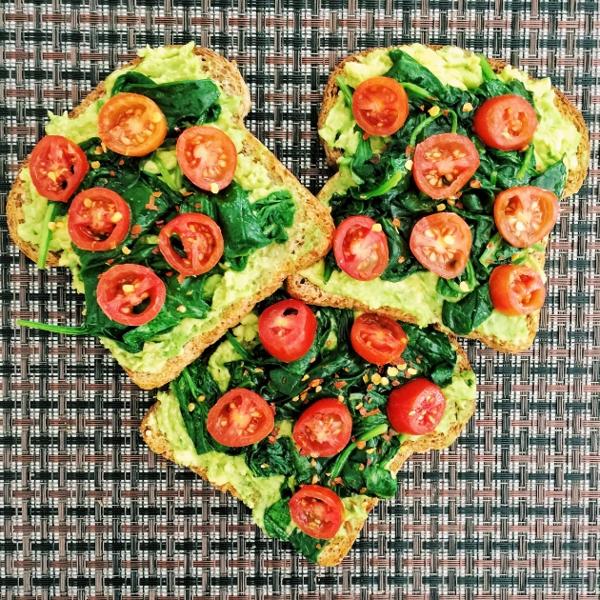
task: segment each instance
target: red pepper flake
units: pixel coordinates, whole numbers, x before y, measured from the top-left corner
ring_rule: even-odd
[[[312,380],[309,383],[309,387],[312,388],[318,387],[318,386],[322,384],[323,380],[324,379],[317,378]]]
[[[120,166],[123,166],[125,163],[126,162],[122,159],[121,158],[118,162],[119,167]]]
[[[339,476],[335,478],[334,477],[333,483],[335,483],[337,485],[341,485],[343,483],[343,479]]]
[[[106,261],[106,264],[111,265],[114,263],[114,259],[111,258]]]
[[[470,187],[473,188],[477,189],[481,188],[481,182],[475,179],[472,179],[470,183]]]
[[[334,387],[337,389],[342,389],[348,384],[344,381],[337,381],[334,383]]]
[[[366,411],[364,415],[360,414],[363,416],[368,417],[372,416],[376,414],[380,414],[381,412],[379,408],[376,408],[372,410],[367,412]]]
[[[356,442],[356,447],[361,450],[365,448],[366,446],[366,441],[365,441],[360,440]]]
[[[141,225],[137,224],[135,224],[131,229],[131,235],[134,237],[136,237],[140,235],[142,231],[142,229]]]
[[[115,171],[113,170],[112,169],[109,173],[111,177],[115,177],[116,175]]]
[[[156,255],[159,253],[159,249],[160,248],[156,247],[154,248],[153,248],[151,252]]]
[[[186,277],[184,274],[179,274],[177,277],[179,284],[183,284],[184,281]]]
[[[145,206],[146,209],[149,210],[157,211],[159,209],[158,208],[155,203],[156,199],[156,195],[152,194],[151,195],[148,202]]]

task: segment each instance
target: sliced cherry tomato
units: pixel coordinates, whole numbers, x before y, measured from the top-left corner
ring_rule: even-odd
[[[413,227],[409,243],[411,251],[415,257],[425,268],[443,278],[451,279],[461,274],[464,270],[468,261],[472,243],[472,235],[468,224],[459,216],[454,213],[444,212],[429,215],[420,219]]]
[[[559,208],[558,198],[550,191],[532,186],[524,186],[507,189],[501,192],[496,196],[493,209],[495,223],[502,237],[511,245],[520,248],[528,247],[543,239],[553,228],[558,218]]]
[[[152,320],[160,311],[165,301],[166,295],[166,287],[164,283],[152,269],[141,265],[125,263],[113,266],[103,273],[99,279],[96,292],[99,306],[110,319],[120,324],[132,326],[140,326]]]
[[[95,187],[80,192],[73,200],[68,210],[68,230],[72,241],[80,249],[91,251],[104,251],[114,249],[126,239],[129,230],[131,218],[131,212],[128,203],[117,193],[107,188]]]
[[[392,427],[399,433],[414,435],[420,435],[432,432],[442,419],[446,405],[446,400],[440,388],[432,382],[424,378],[416,378],[397,388],[390,394],[387,405],[387,414]]]
[[[99,111],[98,122],[99,137],[105,146],[116,153],[127,156],[144,156],[155,150],[163,143],[168,131],[167,121],[159,106],[151,99],[140,94],[132,93],[118,93],[107,101]]]
[[[267,352],[279,360],[287,363],[298,359],[305,355],[313,344],[316,335],[317,325],[316,317],[310,307],[300,300],[290,299],[275,303],[264,310],[259,317],[258,326],[259,338]]]
[[[515,150],[521,150],[528,146],[532,140],[538,124],[536,113],[532,105],[524,98],[518,95],[501,95],[486,100],[476,111],[473,122],[473,130],[486,145],[493,148],[506,151]]]
[[[241,447],[253,444],[267,437],[272,431],[274,427],[274,411],[264,398],[252,391],[244,388],[234,388],[223,395],[209,411],[207,419],[207,429],[211,436],[219,443],[229,447]]]
[[[406,121],[409,111],[408,97],[402,85],[392,78],[380,76],[363,81],[355,90],[352,99],[352,109],[354,117],[360,127],[367,135],[382,136],[391,135],[400,129]]]
[[[86,155],[79,146],[63,136],[53,135],[47,135],[39,141],[32,151],[29,161],[30,172],[32,181],[37,191],[43,196],[51,200],[66,202],[79,186],[89,170],[89,165]]]
[[[544,304],[546,292],[545,287],[540,274],[532,268],[522,265],[515,265],[510,264],[498,266],[492,271],[489,282],[490,290],[490,298],[495,309],[507,315],[525,315],[539,310]]]
[[[334,255],[337,265],[349,275],[355,279],[365,281],[375,279],[385,271],[389,261],[389,248],[386,234],[382,230],[382,226],[369,217],[363,216],[352,216],[347,218],[338,225],[334,233],[333,248]]]
[[[479,154],[473,142],[466,136],[450,133],[444,133],[431,136],[416,146],[413,159],[413,178],[418,188],[425,194],[434,199],[454,198],[472,177],[479,167],[480,161]]]
[[[187,129],[178,137],[176,148],[177,160],[185,176],[195,185],[201,189],[215,193],[229,185],[233,179],[237,164],[237,151],[233,142],[230,137],[218,128],[210,126],[196,126]]]
[[[159,249],[166,261],[176,270],[183,275],[188,276],[200,275],[209,271],[218,263],[223,254],[224,248],[224,242],[220,227],[215,221],[206,215],[198,213],[185,213],[177,216],[166,224],[159,233]]]
[[[330,489],[319,485],[304,485],[290,498],[289,505],[291,517],[294,522],[305,534],[318,539],[329,539],[335,536],[343,522],[344,514],[344,506],[338,495]]]
[[[395,321],[387,317],[373,313],[362,313],[354,322],[351,331],[351,340],[352,346],[356,353],[368,362],[378,365],[393,364],[398,363],[408,343],[408,339],[402,327]]]
[[[317,401],[311,405],[300,415],[293,429],[293,438],[300,450],[301,454],[315,457],[330,457],[336,455],[347,445],[350,440],[352,429],[352,417],[347,407],[336,398],[324,398]]]

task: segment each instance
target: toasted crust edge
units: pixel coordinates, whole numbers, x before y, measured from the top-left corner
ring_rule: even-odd
[[[125,369],[132,381],[143,389],[152,389],[168,383],[186,366],[201,354],[204,349],[216,341],[231,327],[238,323],[243,316],[249,312],[256,303],[272,294],[291,273],[309,266],[323,256],[328,250],[333,230],[333,224],[328,211],[307,189],[303,187],[283,164],[244,127],[243,120],[250,110],[251,103],[249,90],[236,65],[213,51],[202,47],[196,47],[194,52],[208,67],[209,73],[223,86],[227,93],[241,98],[240,125],[245,129],[246,135],[244,152],[254,152],[268,162],[269,168],[279,179],[286,182],[302,200],[305,220],[309,220],[322,232],[322,242],[309,252],[291,261],[286,269],[274,274],[273,281],[262,289],[261,293],[230,306],[217,326],[210,331],[199,335],[188,342],[180,355],[169,359],[160,373],[154,373]],[[18,236],[18,225],[24,221],[22,206],[25,193],[20,176],[21,170],[28,165],[29,157],[22,162],[7,201],[7,218],[10,237],[27,257],[36,263],[39,249]],[[73,119],[104,94],[103,81],[84,98],[82,102],[68,114]],[[52,267],[58,265],[60,254],[50,251],[45,265]],[[137,65],[141,59],[137,58],[123,67]]]
[[[451,445],[475,412],[476,402],[473,401],[462,421],[456,423],[445,435],[439,434],[430,434],[418,439],[404,443],[390,465],[392,471],[395,475],[412,454],[442,449]],[[317,561],[320,566],[337,566],[348,553],[366,522],[366,519],[347,522],[343,531],[330,540],[321,551]],[[140,426],[141,435],[151,451],[170,461],[175,462],[170,446],[164,435],[153,427],[154,413],[157,408],[156,402],[146,414]],[[458,357],[457,363],[461,372],[470,370],[469,362],[466,354],[460,346],[454,336],[450,336]],[[232,483],[214,486],[221,491],[230,493],[237,498],[241,498]],[[371,512],[378,503],[378,498],[367,498],[362,505],[367,514]],[[204,469],[196,468],[191,468],[197,475],[210,482]]]

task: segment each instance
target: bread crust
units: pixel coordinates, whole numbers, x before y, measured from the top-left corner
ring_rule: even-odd
[[[474,400],[465,412],[463,420],[457,423],[445,434],[435,433],[423,436],[415,440],[404,442],[397,454],[390,464],[390,469],[395,475],[413,453],[422,453],[435,449],[442,449],[451,445],[456,439],[475,411],[476,404]],[[345,522],[340,532],[326,544],[319,554],[317,562],[322,566],[336,566],[342,561],[351,548],[363,527],[367,518],[361,520],[357,519],[351,522]],[[168,441],[158,428],[155,415],[158,404],[154,404],[145,416],[140,426],[141,435],[151,451],[172,462],[176,462]],[[453,345],[457,353],[457,363],[461,372],[471,369],[466,355],[454,336],[450,336]],[[231,483],[214,486],[221,491],[228,492],[240,500],[240,495]],[[375,508],[379,500],[375,498],[366,498],[363,503],[363,508],[367,514]],[[191,468],[197,475],[210,482],[205,469]]]
[[[581,136],[577,153],[579,169],[568,171],[564,197],[577,193],[581,187],[587,174],[590,155],[589,133],[581,113],[560,90],[554,88],[557,100],[557,107],[564,117],[574,123]],[[288,278],[287,289],[291,295],[313,304],[365,311],[372,310],[367,305],[347,297],[325,292],[298,273]],[[522,344],[509,343],[497,337],[473,333],[461,337],[476,339],[488,346],[501,352],[514,353],[522,352],[531,347],[537,333],[540,315],[540,310],[526,316],[527,337]],[[367,50],[345,57],[330,75],[324,91],[323,102],[318,121],[319,130],[324,126],[328,114],[336,102],[339,89],[335,80],[343,73],[344,66],[349,62],[356,62],[359,57],[366,55],[373,50]],[[375,311],[399,320],[416,323],[414,316],[397,309],[385,306]],[[342,155],[341,151],[330,146],[321,140],[329,165],[335,167]],[[330,197],[332,189],[339,174],[335,173],[317,196],[322,202]],[[493,70],[498,73],[508,66],[506,62],[496,59],[488,59]],[[546,253],[542,252],[535,255],[543,267]],[[442,325],[438,324],[436,328],[447,333],[453,333]],[[429,48],[436,50],[443,46],[433,45]],[[388,47],[388,51],[397,47]],[[543,243],[547,245],[547,238]]]
[[[304,252],[302,246],[306,236],[304,231],[287,243],[289,254],[287,264],[278,272],[269,273],[269,279],[257,294],[230,305],[224,313],[218,325],[210,331],[198,335],[185,345],[181,354],[168,360],[164,368],[157,373],[125,369],[133,382],[143,389],[150,389],[164,385],[174,378],[185,367],[201,354],[203,350],[221,337],[227,329],[237,324],[252,308],[259,301],[267,297],[280,287],[289,275],[314,263],[327,253],[333,231],[333,224],[328,210],[277,160],[275,156],[246,129],[243,122],[251,107],[249,90],[235,64],[209,49],[196,47],[194,51],[211,78],[219,83],[226,94],[240,98],[239,126],[244,129],[243,153],[254,157],[263,164],[272,175],[273,180],[294,191],[295,196],[301,200],[297,208],[296,221],[304,224],[304,229],[320,230],[320,235],[317,244],[308,252]],[[21,170],[28,165],[29,156],[21,165],[7,202],[7,218],[10,237],[29,259],[37,262],[38,248],[18,236],[18,225],[24,221],[23,205],[26,195],[20,176]],[[82,102],[68,114],[73,119],[104,95],[104,84],[100,83]],[[50,267],[58,266],[60,253],[49,252],[46,264]],[[137,58],[125,66],[134,66],[142,60]]]

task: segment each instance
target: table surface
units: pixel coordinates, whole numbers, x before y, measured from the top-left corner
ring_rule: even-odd
[[[247,126],[314,192],[328,176],[315,126],[326,75],[341,57],[357,49],[416,41],[460,45],[520,65],[536,76],[550,75],[583,112],[593,135],[592,172],[578,196],[563,202],[548,257],[549,295],[534,348],[518,356],[504,356],[473,342],[466,345],[479,382],[478,411],[452,449],[413,457],[401,473],[398,498],[380,504],[350,554],[338,569],[322,569],[308,564],[283,544],[269,540],[252,525],[248,510],[187,472],[151,455],[139,437],[138,425],[153,396],[137,389],[94,341],[23,332],[13,325],[17,317],[74,323],[83,308],[62,270],[40,272],[9,243],[4,216],[0,217],[2,329],[1,397],[0,595],[6,599],[27,598],[424,598],[598,598],[600,591],[599,497],[600,433],[600,291],[598,175],[599,53],[600,9],[594,0],[547,1],[308,0],[240,1],[113,0],[28,2],[21,0],[0,5],[0,172],[2,207],[18,164],[42,133],[47,109],[58,112],[72,107],[110,71],[131,57],[139,46],[196,41],[236,60],[251,88],[253,103]]]

